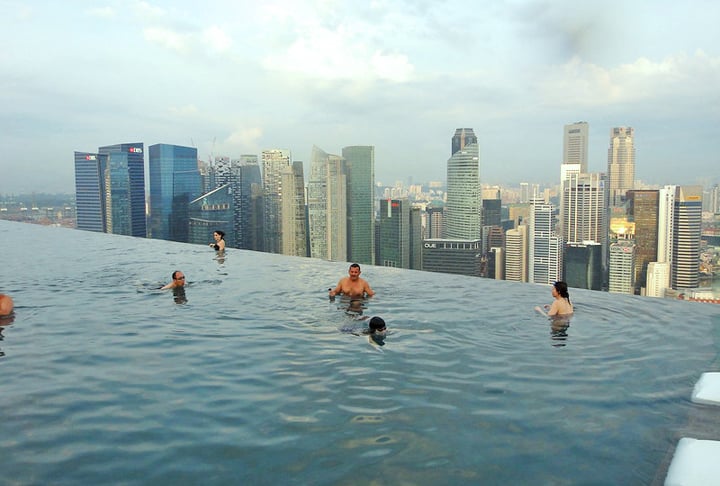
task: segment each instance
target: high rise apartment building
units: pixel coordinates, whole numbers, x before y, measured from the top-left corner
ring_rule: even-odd
[[[445,237],[444,226],[444,203],[441,201],[433,201],[426,206],[426,213],[427,219],[425,239],[441,239]]]
[[[375,203],[375,177],[374,173],[375,151],[374,146],[349,146],[342,149],[342,157],[345,161],[347,172],[347,198],[348,204],[347,213],[349,234],[347,240],[348,245],[347,256],[348,260],[363,264],[373,264],[375,251],[374,247]]]
[[[282,196],[283,192],[282,181],[282,175],[284,170],[291,165],[291,152],[286,149],[272,149],[262,151],[263,202],[264,206],[263,217],[264,251],[271,253],[282,253]]]
[[[604,174],[596,173],[591,174],[572,171],[568,171],[561,185],[562,194],[561,201],[561,235],[566,243],[579,243],[590,241],[601,244],[605,244],[607,235],[607,205],[606,201],[607,195]]]
[[[514,229],[508,230],[505,234],[505,280],[521,282],[528,282],[528,226],[523,224]]]
[[[189,203],[201,195],[201,181],[196,148],[165,144],[156,144],[148,147],[149,182],[150,202],[150,223],[149,234],[151,238],[183,242],[189,242]]]
[[[376,263],[381,266],[410,269],[410,202],[406,199],[380,199],[378,242],[377,240],[379,259]]]
[[[341,156],[328,154],[314,145],[311,154],[311,175],[308,184],[308,226],[310,246],[310,257],[334,261],[347,261],[347,175],[345,161]]]
[[[472,240],[479,239],[481,235],[480,229],[481,207],[479,167],[479,150],[476,136],[471,128],[457,129],[452,139],[452,155],[447,163],[447,197],[445,209],[446,231],[446,237],[450,239],[459,239]]]
[[[564,126],[563,151],[563,164],[576,164],[580,165],[580,172],[584,173],[588,173],[588,126],[587,122],[578,122]]]
[[[304,257],[308,256],[307,245],[307,232],[304,175],[302,162],[294,161],[292,165],[285,168],[282,175],[282,184],[283,190],[281,215],[282,219],[282,253],[287,255]]]
[[[630,127],[616,127],[611,130],[610,145],[608,151],[608,166],[607,173],[609,189],[609,201],[611,206],[621,206],[625,200],[627,191],[634,189],[635,167],[634,129]]]

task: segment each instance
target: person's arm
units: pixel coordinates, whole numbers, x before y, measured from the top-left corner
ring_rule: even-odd
[[[340,280],[335,288],[330,290],[329,293],[329,297],[333,297],[342,292],[342,283],[344,279],[345,278],[341,279]]]
[[[160,288],[160,290],[164,290],[169,289],[174,287],[174,282],[171,282]]]
[[[217,242],[219,248],[217,249],[220,251],[224,250],[226,244],[224,239],[222,239]]]
[[[368,297],[371,297],[375,295],[375,293],[371,288],[369,284],[366,280],[365,282],[365,288],[364,290]]]

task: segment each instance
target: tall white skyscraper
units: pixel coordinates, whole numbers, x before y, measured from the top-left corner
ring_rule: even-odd
[[[610,146],[608,150],[608,167],[607,174],[609,185],[609,198],[610,206],[616,207],[623,205],[627,191],[634,189],[635,167],[634,129],[630,127],[616,127],[611,130]]]
[[[633,240],[621,240],[610,245],[608,291],[614,293],[619,293],[634,294],[635,278],[635,246]]]
[[[581,173],[588,173],[588,122],[577,122],[572,124],[564,125],[563,156],[562,164],[579,164],[581,167]]]
[[[529,265],[528,280],[533,283],[549,284],[562,279],[562,265],[563,245],[562,238],[554,231],[554,208],[552,204],[545,203],[542,198],[536,197],[531,202],[529,249]]]
[[[528,236],[527,225],[523,224],[514,229],[508,230],[505,236],[506,240],[505,251],[505,279],[511,281],[528,282]]]
[[[452,140],[452,147],[453,153],[447,163],[447,199],[445,207],[446,238],[453,239],[475,240],[481,238],[481,201],[479,167],[479,149],[477,140],[472,129],[468,128],[457,129]]]
[[[261,155],[262,159],[263,200],[264,204],[263,221],[264,246],[265,252],[276,253],[282,253],[282,247],[282,174],[291,163],[291,152],[286,149],[272,149],[263,151]]]
[[[667,287],[677,290],[696,288],[699,283],[699,263],[702,215],[702,186],[672,186],[666,186],[660,190],[658,221],[658,263],[668,263],[669,269]]]
[[[311,154],[311,175],[308,184],[308,220],[311,257],[335,261],[347,261],[347,179],[344,159],[337,155],[328,154],[314,145]]]
[[[561,190],[561,233],[564,241],[568,243],[579,243],[590,241],[596,243],[605,244],[607,237],[607,216],[605,176],[599,172],[590,174],[571,171],[566,174],[566,178],[562,181]],[[573,163],[571,166],[579,167]]]

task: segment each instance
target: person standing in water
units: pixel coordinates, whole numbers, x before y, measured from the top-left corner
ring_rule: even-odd
[[[213,247],[217,251],[221,251],[225,250],[226,241],[224,240],[225,232],[218,230],[213,233],[214,242],[209,243],[209,246]]]
[[[366,280],[360,278],[361,270],[359,264],[354,263],[349,266],[348,277],[343,277],[334,289],[329,289],[329,297],[332,298],[338,294],[342,294],[352,299],[361,299],[365,297],[371,297],[375,294]]]
[[[574,310],[570,300],[567,284],[561,281],[557,281],[552,286],[551,293],[555,300],[550,304],[543,305],[545,311],[539,307],[535,307],[538,311],[549,317],[572,315]]]

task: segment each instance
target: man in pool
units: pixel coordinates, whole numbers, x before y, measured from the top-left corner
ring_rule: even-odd
[[[184,287],[185,283],[185,277],[182,271],[177,270],[172,273],[172,282],[169,283],[161,288],[161,290],[174,289],[180,287]]]
[[[9,316],[13,313],[14,306],[13,299],[8,295],[4,294],[0,294],[0,317],[4,317]]]
[[[364,298],[365,296],[370,297],[376,294],[371,288],[366,280],[360,278],[361,270],[359,264],[355,263],[350,265],[348,273],[350,275],[341,279],[335,288],[329,290],[329,296],[332,298],[339,294],[342,294],[352,299]]]

